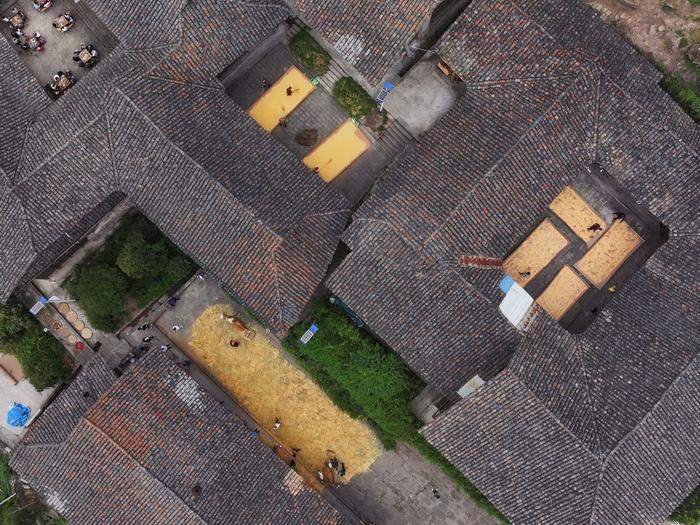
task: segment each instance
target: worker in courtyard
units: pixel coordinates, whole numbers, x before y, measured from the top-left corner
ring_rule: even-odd
[[[602,228],[600,224],[596,222],[587,228],[587,231],[596,232],[598,231],[602,231]]]
[[[281,424],[281,422],[279,418],[276,418],[274,423],[273,426],[273,430],[277,430],[280,428]]]

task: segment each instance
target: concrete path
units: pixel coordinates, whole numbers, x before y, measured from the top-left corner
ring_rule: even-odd
[[[399,444],[395,450],[385,452],[373,465],[368,472],[356,476],[351,483],[338,489],[338,495],[349,507],[358,509],[366,521],[387,525],[498,525],[499,521],[480,508],[460,490],[435,466],[427,461],[417,452],[404,444]],[[437,490],[439,498],[434,494],[433,489]]]

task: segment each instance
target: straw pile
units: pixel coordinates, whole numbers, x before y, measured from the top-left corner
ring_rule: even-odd
[[[192,359],[209,371],[256,421],[289,449],[301,448],[296,460],[314,472],[321,469],[327,460],[326,451],[331,448],[346,466],[346,481],[367,469],[380,453],[380,445],[367,425],[351,418],[335,406],[305,373],[289,362],[279,347],[259,331],[253,341],[247,341],[220,316],[230,311],[223,305],[214,305],[204,311],[193,325],[190,347]],[[228,342],[233,338],[240,341],[239,348],[232,348]],[[281,427],[276,431],[272,429],[276,417],[280,419]]]

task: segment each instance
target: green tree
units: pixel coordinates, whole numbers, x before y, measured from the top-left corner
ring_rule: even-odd
[[[16,340],[28,327],[31,323],[31,319],[28,315],[25,309],[18,301],[10,299],[6,305],[0,305],[0,343],[5,343]]]
[[[132,231],[125,240],[119,251],[116,261],[116,265],[124,274],[133,279],[139,280],[158,277],[165,271],[168,260],[168,249],[166,244],[161,240],[154,243],[148,243],[143,234],[139,231]]]
[[[170,283],[169,286],[186,278],[194,271],[194,264],[187,258],[181,255],[170,256],[165,269],[165,279]]]
[[[54,338],[46,334],[36,323],[32,323],[23,333],[21,339],[9,348],[9,353],[13,353],[20,363],[24,374],[33,386],[39,391],[56,384],[68,378],[73,370],[66,360],[65,348]]]
[[[671,515],[670,519],[686,525],[696,525],[700,524],[700,486],[698,486],[681,504]]]
[[[117,268],[105,265],[96,265],[79,268],[75,277],[69,284],[68,289],[77,299],[84,308],[87,318],[94,327],[106,331],[112,331],[118,328],[125,315],[125,306],[129,284],[125,275]]]
[[[378,112],[378,108],[375,102],[369,94],[355,80],[350,77],[343,77],[336,82],[333,87],[332,93],[339,105],[345,109],[352,117],[359,118],[363,116],[371,115]]]

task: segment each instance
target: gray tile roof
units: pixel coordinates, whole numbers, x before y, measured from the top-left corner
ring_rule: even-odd
[[[107,523],[116,524],[147,523],[167,524],[200,523],[233,523],[343,524],[345,519],[308,486],[233,416],[162,353],[147,355],[117,381],[102,361],[90,362],[78,377],[34,423],[11,457],[11,465],[73,524]],[[95,397],[86,400],[81,393],[87,388]],[[200,485],[201,493],[192,492],[195,485]]]
[[[476,372],[489,379],[502,365],[508,367],[475,395],[457,404],[425,429],[425,435],[515,523],[659,524],[700,481],[697,410],[700,319],[697,306],[700,247],[697,207],[700,177],[700,128],[658,87],[659,73],[581,3],[548,1],[474,1],[438,44],[441,55],[464,79],[465,91],[453,107],[390,174],[356,213],[344,237],[352,252],[330,278],[328,286],[367,322],[370,329],[394,347],[427,382],[448,396]],[[620,288],[587,331],[573,336],[541,313],[524,334],[505,324],[495,308],[504,295],[496,288],[503,271],[460,265],[463,256],[503,259],[514,247],[555,196],[594,163],[599,163],[620,185],[670,229],[670,239]]]
[[[26,272],[29,276],[63,251],[120,198],[126,195],[175,242],[280,335],[294,322],[324,275],[349,214],[349,205],[244,113],[225,93],[216,75],[273,32],[289,11],[279,3],[212,2],[133,2],[133,6],[90,0],[89,5],[122,43],[67,94],[51,104],[6,43],[0,43],[0,52],[7,54],[9,74],[3,77],[21,132],[7,127],[8,141],[0,147],[0,168],[6,181],[0,204],[17,216],[1,230],[7,240],[1,294],[7,296]]]
[[[416,36],[422,25],[428,22],[433,11],[439,2],[432,0],[394,0],[379,2],[371,2],[360,0],[347,1],[327,0],[295,0],[302,20],[319,33],[352,65],[373,85],[377,84],[387,72],[392,64],[399,58],[404,49]]]

